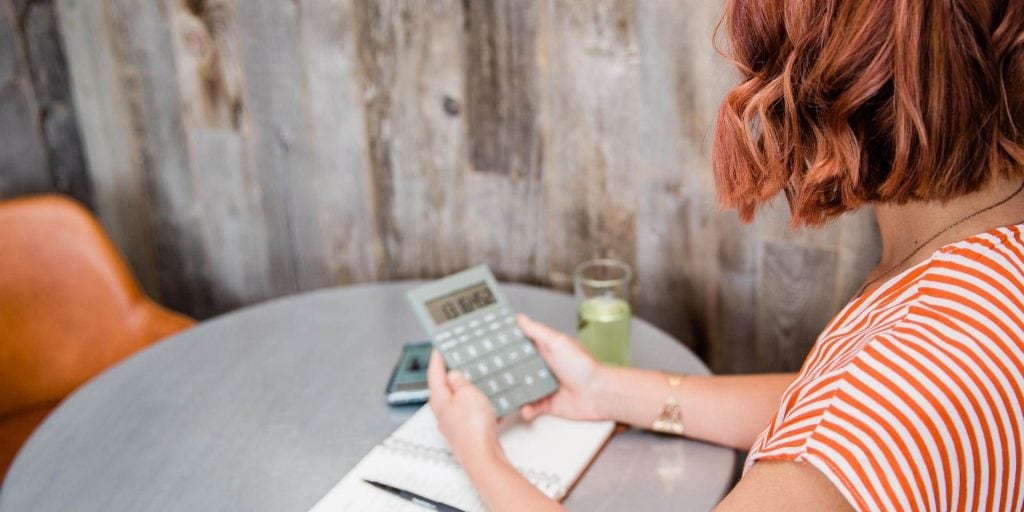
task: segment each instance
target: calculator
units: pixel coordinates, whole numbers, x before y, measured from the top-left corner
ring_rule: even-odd
[[[485,264],[452,275],[409,291],[407,297],[420,322],[441,354],[449,370],[459,370],[490,399],[499,418],[525,405],[553,393],[559,387],[556,380],[530,340],[526,338],[517,325],[513,311],[501,292],[492,274]]]

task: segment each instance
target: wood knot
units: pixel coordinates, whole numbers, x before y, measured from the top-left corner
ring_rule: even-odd
[[[461,105],[457,100],[450,96],[446,95],[443,100],[442,105],[445,112],[449,115],[453,117],[459,115],[461,109]]]

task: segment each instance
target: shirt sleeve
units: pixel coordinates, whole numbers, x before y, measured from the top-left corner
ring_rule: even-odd
[[[986,341],[932,331],[910,321],[902,328],[873,339],[846,369],[813,426],[800,445],[788,450],[766,450],[764,455],[754,454],[753,460],[791,460],[809,463],[822,472],[857,510],[1017,510],[1021,500],[1021,422],[1019,372],[1000,362],[996,352],[977,347],[987,345]],[[781,438],[789,429],[784,424],[775,430]],[[770,447],[779,440],[769,438],[766,445]]]

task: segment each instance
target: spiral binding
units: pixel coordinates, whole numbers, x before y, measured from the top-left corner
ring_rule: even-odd
[[[440,447],[430,446],[394,437],[389,437],[380,444],[384,449],[394,453],[422,460],[461,468],[451,451]],[[557,499],[565,491],[561,486],[561,479],[557,474],[516,466],[516,468],[531,484]]]

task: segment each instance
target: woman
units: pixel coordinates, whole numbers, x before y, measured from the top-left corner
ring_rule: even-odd
[[[798,374],[674,378],[654,371],[601,366],[572,338],[523,317],[519,323],[562,383],[558,393],[521,410],[527,420],[544,413],[579,419],[610,419],[649,429],[666,409],[679,410],[686,436],[751,451],[743,478],[717,508],[721,510],[1023,510],[1024,498],[1024,224],[1024,0],[972,0],[865,2],[834,0],[730,0],[724,20],[742,81],[725,99],[718,119],[714,157],[715,180],[723,203],[749,222],[759,207],[782,191],[790,202],[793,224],[818,226],[866,203],[875,206],[883,244],[882,258],[857,295],[823,331]],[[506,461],[498,444],[493,410],[484,395],[457,373],[446,374],[436,353],[430,367],[431,401],[442,433],[492,510],[555,510],[561,508],[532,488]]]

